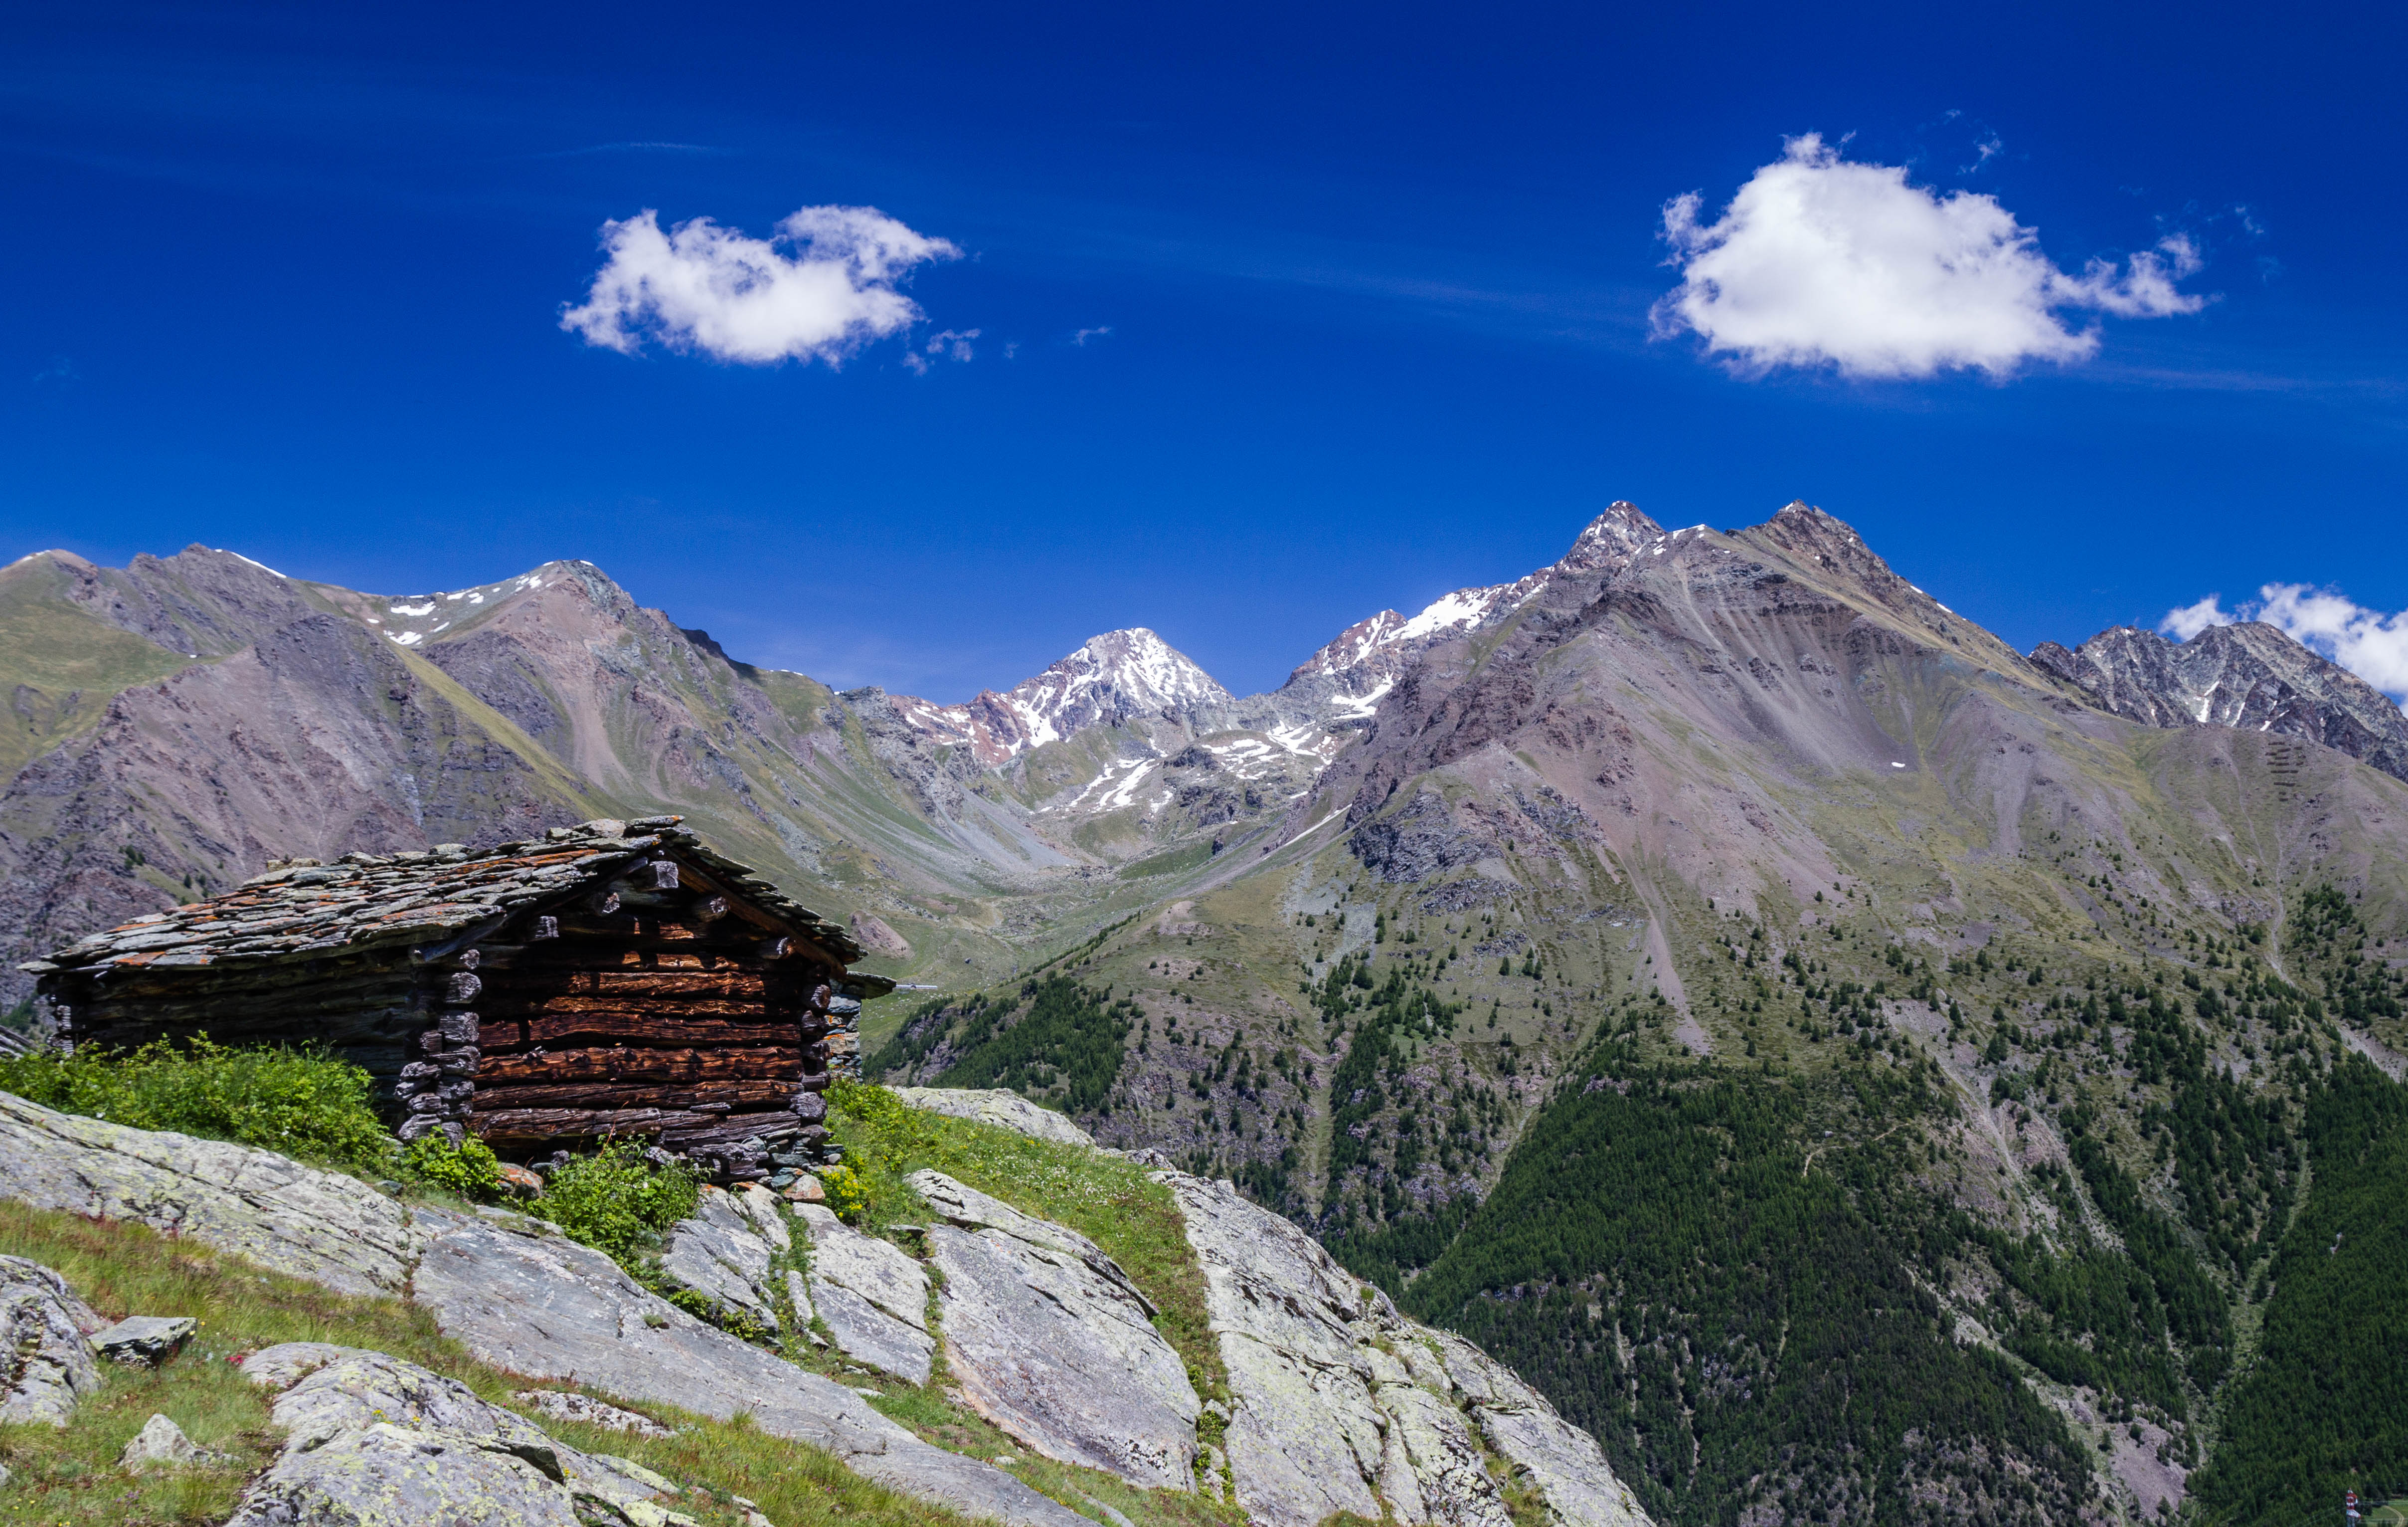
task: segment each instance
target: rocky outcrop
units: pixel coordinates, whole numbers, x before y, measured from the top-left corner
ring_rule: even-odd
[[[941,1174],[924,1170],[909,1181],[946,1222],[926,1232],[933,1264],[943,1276],[939,1298],[948,1369],[969,1405],[1024,1445],[1060,1461],[1112,1472],[1140,1488],[1193,1489],[1200,1404],[1177,1353],[1151,1323],[1154,1310],[1115,1262],[1086,1238],[1052,1222],[1032,1218]]]
[[[796,1210],[807,1227],[810,1250],[808,1288],[811,1305],[841,1351],[884,1372],[924,1386],[930,1376],[935,1345],[927,1325],[928,1277],[916,1261],[895,1244],[856,1232],[822,1205],[801,1204]]]
[[[1334,1512],[1453,1527],[1505,1527],[1512,1520],[1483,1455],[1482,1438],[1528,1472],[1557,1523],[1644,1525],[1649,1519],[1604,1465],[1594,1440],[1561,1420],[1545,1402],[1468,1345],[1404,1319],[1382,1292],[1346,1274],[1318,1244],[1287,1220],[1240,1197],[1229,1184],[1165,1172],[1155,1174],[1176,1195],[1206,1277],[1208,1308],[1234,1400],[1226,1432],[1228,1464],[1240,1503],[1264,1527],[1310,1527]]]
[[[687,1519],[646,1506],[676,1487],[637,1464],[568,1448],[510,1412],[487,1405],[466,1387],[417,1365],[380,1353],[318,1343],[288,1343],[255,1352],[243,1365],[252,1381],[284,1390],[272,1406],[271,1419],[287,1435],[278,1461],[247,1490],[227,1527],[292,1527],[300,1523],[491,1522],[535,1527],[574,1527],[597,1520],[655,1526]]]
[[[891,1089],[909,1107],[997,1126],[1035,1138],[1061,1144],[1094,1146],[1094,1137],[1068,1118],[1009,1090],[904,1087]]]
[[[859,1395],[828,1378],[804,1371],[704,1322],[644,1289],[604,1256],[532,1219],[440,1215],[411,1289],[413,1300],[431,1308],[440,1329],[481,1361],[536,1379],[577,1382],[633,1403],[665,1405],[722,1419],[745,1411],[764,1432],[827,1448],[863,1477],[924,1501],[1023,1527],[1074,1527],[1084,1520],[992,1465],[933,1447],[869,1407]]]
[[[312,1169],[269,1151],[163,1131],[141,1131],[50,1110],[0,1092],[0,1182],[9,1197],[33,1206],[140,1223],[236,1253],[262,1266],[351,1294],[399,1293],[425,1239],[402,1205],[347,1176]]]
[[[2266,623],[2245,622],[2210,627],[2183,642],[2128,627],[2110,627],[2071,651],[2056,642],[2043,643],[2030,654],[2033,664],[2086,690],[2104,710],[2159,727],[2214,725],[2295,737],[2331,746],[2397,777],[2408,780],[2408,715],[2370,684]]]
[[[53,1270],[23,1259],[0,1255],[0,1423],[64,1425],[77,1402],[101,1388],[101,1373],[85,1334],[105,1325]]]
[[[910,944],[883,919],[868,912],[855,911],[849,921],[855,939],[864,949],[873,956],[908,959],[913,952]]]

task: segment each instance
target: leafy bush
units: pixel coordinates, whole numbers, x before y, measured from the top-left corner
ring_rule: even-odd
[[[542,1196],[528,1205],[526,1211],[559,1225],[572,1238],[599,1249],[631,1270],[659,1244],[659,1233],[695,1212],[699,1203],[699,1177],[682,1160],[657,1167],[647,1160],[641,1146],[631,1141],[612,1141],[592,1156],[575,1158],[552,1174]]]
[[[284,1048],[230,1048],[214,1044],[203,1034],[181,1048],[161,1040],[130,1052],[83,1052],[71,1055],[47,1049],[0,1060],[0,1088],[48,1107],[147,1130],[161,1130],[227,1140],[370,1172],[391,1169],[396,1145],[371,1108],[372,1084],[366,1071],[324,1055]]]
[[[429,1133],[409,1144],[403,1156],[404,1168],[419,1178],[471,1199],[485,1199],[497,1195],[502,1186],[498,1160],[480,1139],[468,1135],[456,1147],[441,1133]]]
[[[821,1169],[818,1174],[826,1193],[827,1206],[840,1218],[850,1222],[857,1219],[869,1203],[868,1188],[849,1166],[835,1164]]]

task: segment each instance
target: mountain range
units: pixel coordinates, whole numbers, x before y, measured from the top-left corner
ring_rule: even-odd
[[[1350,626],[1268,694],[1237,698],[1149,630],[1109,632],[1012,689],[950,705],[747,665],[576,561],[471,589],[389,598],[299,580],[204,547],[112,570],[52,551],[0,569],[0,668],[14,690],[0,801],[0,915],[17,958],[253,872],[266,858],[491,841],[592,817],[671,811],[882,951],[872,967],[918,987],[864,1020],[874,1072],[895,1081],[1012,1088],[1283,1210],[1418,1318],[1471,1335],[1546,1391],[1664,1522],[2287,1519],[2340,1489],[2408,1479],[2408,1417],[2378,1362],[2408,1275],[2373,1227],[2402,1225],[2401,1013],[2408,924],[2408,722],[2372,688],[2268,626],[2218,627],[2183,643],[2125,627],[2025,655],[1900,577],[1843,522],[1799,503],[1743,529],[1668,528],[1618,502],[1547,569]]]

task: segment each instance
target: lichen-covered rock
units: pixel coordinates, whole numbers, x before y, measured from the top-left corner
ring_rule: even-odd
[[[1482,1455],[1481,1437],[1530,1473],[1556,1523],[1647,1525],[1647,1519],[1604,1465],[1594,1441],[1561,1420],[1543,1400],[1467,1343],[1404,1320],[1385,1296],[1345,1272],[1300,1228],[1239,1196],[1232,1186],[1167,1171],[1153,1174],[1172,1188],[1206,1278],[1208,1312],[1235,1400],[1226,1433],[1228,1465],[1239,1499],[1254,1520],[1269,1527],[1308,1527],[1336,1511],[1451,1527],[1507,1527],[1512,1519]]]
[[[825,1448],[861,1476],[902,1492],[975,1517],[992,1517],[1016,1527],[1082,1527],[1084,1519],[987,1463],[938,1448],[871,1409],[861,1397],[826,1377],[806,1372],[677,1309],[634,1282],[603,1254],[561,1238],[515,1233],[471,1216],[429,1214],[436,1233],[412,1284],[412,1299],[431,1309],[440,1329],[485,1363],[539,1380],[576,1381],[634,1402],[670,1405],[720,1419],[746,1411],[764,1432]]]
[[[437,1521],[451,1527],[580,1527],[574,1498],[565,1485],[532,1460],[492,1439],[466,1438],[380,1422],[338,1435],[314,1449],[289,1449],[246,1491],[226,1527],[419,1527]]]
[[[497,1527],[579,1521],[580,1503],[623,1516],[662,1492],[658,1477],[630,1473],[619,1461],[569,1448],[518,1416],[484,1402],[466,1387],[413,1363],[376,1352],[316,1343],[290,1343],[256,1352],[243,1366],[252,1381],[284,1390],[272,1406],[271,1419],[286,1434],[283,1453],[246,1495],[229,1527],[295,1527],[304,1523],[466,1522]]]
[[[775,1247],[759,1233],[751,1217],[731,1201],[731,1195],[715,1188],[704,1188],[696,1215],[672,1227],[659,1266],[662,1275],[671,1285],[695,1292],[724,1311],[741,1315],[774,1331],[778,1326],[768,1288]]]
[[[1442,1360],[1446,1372],[1492,1448],[1526,1471],[1538,1486],[1556,1523],[1612,1527],[1645,1527],[1649,1520],[1629,1491],[1612,1472],[1593,1436],[1565,1420],[1547,1401],[1512,1371],[1457,1335],[1442,1332],[1424,1332],[1426,1342]]]
[[[574,1391],[549,1390],[518,1390],[513,1396],[518,1402],[556,1419],[576,1421],[651,1438],[664,1438],[672,1434],[668,1429],[642,1415]]]
[[[77,1402],[101,1388],[102,1376],[85,1333],[105,1325],[53,1270],[22,1258],[0,1256],[0,1423],[64,1425]]]
[[[994,1125],[1036,1138],[1061,1144],[1094,1146],[1094,1138],[1066,1116],[1033,1102],[1016,1093],[1005,1090],[903,1087],[892,1090],[907,1106]]]
[[[118,1466],[130,1472],[143,1472],[152,1468],[179,1466],[207,1462],[209,1457],[169,1417],[154,1413],[121,1453]]]
[[[853,1230],[822,1205],[800,1205],[810,1244],[809,1284],[811,1304],[839,1350],[884,1372],[924,1385],[930,1376],[935,1344],[926,1323],[927,1277],[917,1262],[894,1244]]]
[[[257,1264],[351,1294],[399,1293],[425,1239],[402,1205],[351,1177],[309,1168],[272,1152],[170,1132],[141,1131],[52,1110],[0,1092],[0,1193],[29,1205],[143,1224],[239,1254]]]
[[[1082,1235],[1021,1213],[941,1174],[922,1171],[909,1181],[950,1223],[928,1232],[933,1263],[944,1276],[939,1296],[950,1373],[971,1406],[1025,1445],[1057,1460],[1114,1473],[1142,1488],[1192,1489],[1200,1405],[1178,1355],[1151,1324],[1151,1308],[1114,1262]]]
[[[132,1316],[92,1335],[91,1344],[104,1359],[131,1366],[157,1366],[175,1354],[197,1329],[197,1321],[192,1318]]]

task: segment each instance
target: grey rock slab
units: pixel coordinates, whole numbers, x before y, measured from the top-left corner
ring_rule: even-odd
[[[400,1293],[426,1237],[403,1206],[353,1178],[313,1169],[269,1151],[165,1131],[140,1131],[49,1109],[0,1092],[0,1193],[29,1205],[143,1224],[241,1255],[259,1265],[353,1295]]]
[[[1480,1442],[1528,1471],[1555,1523],[1644,1527],[1648,1520],[1607,1466],[1593,1438],[1565,1422],[1541,1396],[1470,1344],[1403,1319],[1384,1295],[1347,1273],[1298,1227],[1239,1196],[1231,1185],[1159,1171],[1180,1203],[1189,1241],[1206,1275],[1208,1313],[1236,1399],[1226,1431],[1228,1463],[1240,1504],[1266,1527],[1307,1527],[1340,1508],[1410,1523],[1443,1523],[1450,1527],[1506,1527],[1510,1518]]]
[[[631,1403],[663,1405],[722,1419],[747,1411],[763,1431],[826,1448],[865,1477],[921,1500],[1023,1527],[1076,1527],[1083,1519],[998,1469],[926,1444],[830,1379],[810,1374],[693,1318],[639,1287],[603,1254],[563,1239],[514,1235],[467,1216],[430,1216],[436,1235],[417,1273],[411,1295],[432,1311],[440,1329],[487,1363],[538,1380],[577,1381]]]
[[[0,1256],[0,1423],[46,1423],[64,1427],[77,1403],[101,1387],[103,1378],[84,1333],[103,1325],[56,1272],[25,1259]]]
[[[727,1197],[744,1211],[756,1233],[775,1250],[781,1253],[791,1249],[792,1242],[784,1199],[757,1184],[747,1184],[730,1191]]]
[[[811,1288],[816,1312],[839,1351],[878,1370],[924,1386],[932,1376],[935,1339],[926,1333],[905,1323],[845,1286],[812,1278]]]
[[[197,1330],[196,1318],[135,1316],[116,1323],[90,1336],[92,1346],[104,1359],[134,1366],[156,1366],[174,1354]]]
[[[518,1390],[513,1397],[520,1403],[555,1419],[571,1420],[652,1438],[663,1438],[672,1434],[669,1430],[645,1416],[573,1391],[550,1390]]]
[[[940,1173],[923,1170],[907,1180],[948,1224],[928,1232],[934,1262],[945,1278],[940,1293],[950,1368],[971,1405],[1026,1445],[1057,1459],[1113,1472],[1145,1488],[1192,1489],[1199,1403],[1177,1353],[1152,1325],[1153,1307],[1115,1261],[1086,1237],[1062,1225],[1028,1215]]]
[[[489,1405],[462,1384],[385,1353],[295,1342],[265,1349],[245,1362],[245,1374],[254,1382],[284,1390],[271,1407],[272,1420],[286,1432],[285,1456],[325,1450],[385,1424],[434,1440],[448,1450],[516,1458],[533,1468],[572,1500],[590,1499],[622,1509],[660,1492],[654,1477],[638,1477],[612,1457],[586,1454],[555,1441],[540,1429],[508,1410]],[[324,1489],[328,1481],[313,1474],[313,1489]]]
[[[1008,1090],[906,1087],[892,1089],[907,1106],[993,1125],[1041,1140],[1091,1147],[1096,1144],[1092,1136],[1068,1118]]]
[[[934,1264],[943,1275],[939,1296],[949,1370],[968,1404],[1024,1445],[1058,1461],[1113,1473],[1143,1489],[1192,1489],[1199,1405],[1178,1355],[1151,1324],[1143,1306],[1074,1254],[1014,1238],[997,1228],[973,1232],[945,1224],[927,1232]]]
[[[810,1239],[813,1287],[826,1281],[847,1288],[896,1318],[924,1332],[926,1325],[927,1276],[917,1262],[898,1246],[848,1227],[832,1212],[820,1205],[802,1205],[798,1207]]]
[[[927,1275],[915,1260],[895,1245],[852,1229],[823,1205],[797,1206],[810,1246],[808,1282],[810,1304],[840,1351],[887,1373],[924,1386],[931,1374],[936,1341],[926,1329]]]
[[[1492,1448],[1526,1471],[1538,1487],[1554,1521],[1568,1527],[1595,1523],[1604,1527],[1649,1527],[1650,1519],[1611,1468],[1592,1435],[1564,1420],[1552,1405],[1511,1370],[1457,1335],[1424,1330],[1422,1346],[1437,1354]]]
[[[681,1221],[671,1229],[659,1266],[663,1276],[678,1287],[692,1290],[725,1309],[742,1312],[774,1330],[778,1324],[766,1293],[772,1260],[771,1247],[746,1224],[733,1230],[712,1219],[698,1217]]]
[[[1150,1318],[1157,1311],[1114,1260],[1084,1235],[1056,1223],[1028,1216],[999,1200],[930,1169],[913,1174],[906,1180],[941,1217],[967,1230],[997,1230],[1017,1240],[1075,1257],[1134,1300]]]
[[[245,1493],[225,1527],[417,1527],[438,1522],[448,1527],[580,1527],[575,1498],[566,1485],[517,1452],[482,1439],[464,1438],[381,1422],[343,1433],[312,1449],[288,1449]]]
[[[130,1472],[143,1472],[154,1467],[185,1465],[208,1462],[211,1456],[196,1445],[170,1418],[155,1412],[121,1453],[118,1466]]]

